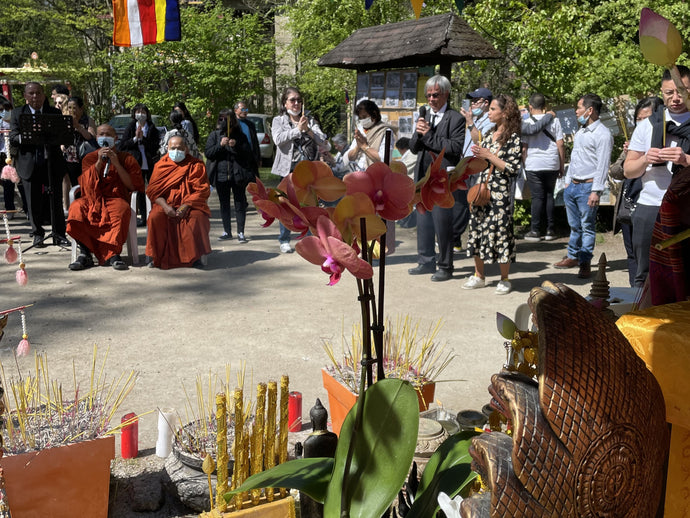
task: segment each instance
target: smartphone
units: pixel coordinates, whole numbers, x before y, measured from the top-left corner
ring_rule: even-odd
[[[470,99],[464,99],[462,102],[462,108],[467,111],[470,111],[471,103]]]

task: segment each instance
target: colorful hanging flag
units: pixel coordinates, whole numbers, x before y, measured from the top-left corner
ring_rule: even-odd
[[[128,47],[159,43],[166,41],[181,41],[181,27],[179,7],[179,0],[113,0],[113,14],[114,22],[113,45]]]

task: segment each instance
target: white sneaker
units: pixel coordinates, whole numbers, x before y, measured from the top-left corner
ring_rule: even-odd
[[[485,287],[485,280],[475,275],[471,275],[468,279],[463,285],[463,289],[474,289],[481,288]]]
[[[507,280],[500,280],[497,285],[495,292],[498,295],[504,295],[508,294],[511,290],[512,286],[510,281],[506,279]]]
[[[293,250],[289,243],[281,243],[280,245],[280,249],[281,253],[291,253],[294,251]]]

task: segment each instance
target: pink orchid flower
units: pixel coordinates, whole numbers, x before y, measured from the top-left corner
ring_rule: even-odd
[[[408,215],[411,209],[410,203],[414,195],[415,188],[413,180],[406,175],[395,172],[383,162],[377,162],[368,167],[366,171],[349,173],[343,179],[347,188],[347,194],[353,194],[359,192],[366,194],[372,200],[377,214],[386,220],[399,220]]]
[[[417,184],[420,189],[421,201],[427,211],[430,211],[435,206],[446,208],[451,208],[454,204],[454,199],[450,189],[449,177],[445,169],[441,168],[442,161],[445,150],[442,150],[429,167],[424,177]]]
[[[639,28],[639,32],[640,48],[645,59],[654,64],[667,67],[672,67],[682,52],[682,39],[678,29],[665,18],[648,8],[643,8],[641,12]]]
[[[356,238],[361,240],[361,228],[360,219],[365,217],[367,240],[376,239],[386,232],[386,225],[376,213],[373,203],[369,197],[363,193],[359,192],[353,194],[344,196],[335,208],[332,214],[331,218],[343,236],[343,240],[347,243],[353,243]]]
[[[488,165],[487,160],[472,156],[463,158],[454,169],[449,178],[450,186],[450,191],[453,192],[458,189],[463,190],[467,190],[468,188],[466,181],[469,176],[479,173],[484,170],[485,170]]]
[[[332,170],[326,163],[318,161],[302,161],[297,164],[292,174],[292,182],[295,188],[297,198],[302,205],[309,205],[314,206],[318,204],[318,199],[330,202],[335,201],[342,197],[345,193],[345,186],[342,180],[334,176]]]
[[[343,241],[342,237],[335,224],[323,215],[318,220],[316,226],[316,235],[305,237],[295,245],[297,253],[311,263],[321,266],[322,271],[329,275],[328,285],[334,285],[340,280],[342,272],[346,269],[358,279],[370,279],[373,275],[373,270],[370,264],[360,258],[355,250]]]

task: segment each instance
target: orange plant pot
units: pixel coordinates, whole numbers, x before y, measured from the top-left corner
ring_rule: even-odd
[[[86,517],[93,518],[108,518],[108,509],[110,474],[110,461],[115,458],[115,436],[108,437],[17,455],[3,457],[0,462],[5,474],[7,498],[13,518],[35,518],[39,517],[62,518]]]
[[[322,375],[323,385],[328,394],[329,410],[333,432],[339,435],[342,425],[347,414],[357,401],[358,395],[352,392],[345,386],[328,373],[327,369],[323,368]],[[416,388],[420,412],[429,409],[429,405],[433,402],[435,393],[435,382],[430,382],[414,388]]]

